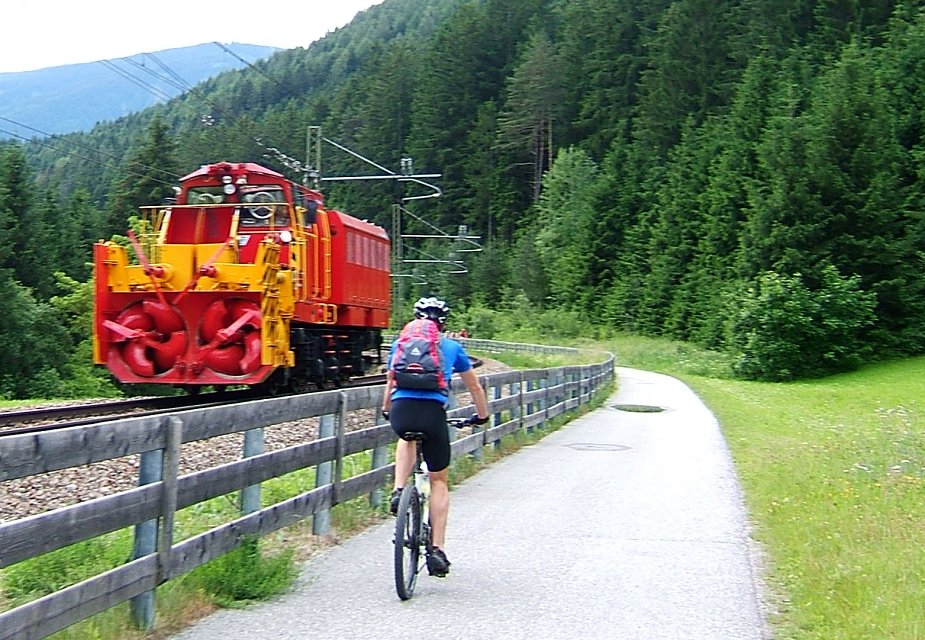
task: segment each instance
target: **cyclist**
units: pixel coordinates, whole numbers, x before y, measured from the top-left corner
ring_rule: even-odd
[[[448,573],[450,564],[444,550],[447,519],[449,509],[448,468],[450,460],[450,443],[446,416],[447,396],[439,391],[397,388],[392,386],[392,372],[388,371],[382,410],[395,432],[400,435],[409,431],[419,431],[428,434],[422,445],[423,456],[428,468],[431,488],[430,505],[430,521],[433,539],[433,552],[427,559],[428,572],[432,575],[442,577]],[[444,374],[448,381],[455,371],[467,387],[477,411],[474,424],[485,424],[488,420],[488,406],[485,392],[472,368],[470,360],[460,343],[441,335],[440,348],[444,357]],[[416,443],[400,439],[397,444],[395,481],[390,503],[391,513],[396,514],[401,492],[414,464]],[[450,309],[444,301],[434,297],[423,297],[414,304],[414,317],[434,321],[443,333]],[[390,363],[395,351],[394,342],[389,357]]]

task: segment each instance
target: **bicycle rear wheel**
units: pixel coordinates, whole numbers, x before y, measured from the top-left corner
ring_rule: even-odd
[[[394,573],[396,590],[400,599],[405,600],[411,599],[420,567],[421,546],[425,542],[421,539],[422,521],[421,501],[416,487],[410,484],[402,491],[399,503],[395,527],[394,542]]]

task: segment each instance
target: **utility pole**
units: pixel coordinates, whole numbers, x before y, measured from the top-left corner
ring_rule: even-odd
[[[463,244],[461,248],[454,249],[457,253],[482,251],[478,241],[480,236],[469,236],[466,225],[459,225],[456,236],[445,232],[408,210],[404,205],[412,201],[442,196],[442,189],[426,180],[440,178],[441,174],[415,174],[413,158],[404,155],[399,161],[400,171],[395,172],[330,139],[323,137],[320,126],[309,126],[306,139],[306,162],[304,166],[305,185],[310,179],[316,188],[323,182],[379,180],[392,180],[402,183],[411,183],[425,187],[428,191],[422,194],[401,197],[392,209],[392,261],[393,300],[403,300],[406,292],[405,280],[416,279],[416,284],[427,284],[427,280],[413,272],[405,272],[405,266],[411,264],[440,264],[448,266],[452,275],[469,273],[465,263],[451,255],[448,259],[432,256],[418,248],[406,246],[405,239],[444,239]],[[371,175],[349,176],[323,176],[321,170],[321,147],[324,142],[378,169],[381,173]],[[432,230],[431,234],[406,234],[403,216],[408,216]],[[425,257],[420,259],[409,259],[406,254],[409,247]]]

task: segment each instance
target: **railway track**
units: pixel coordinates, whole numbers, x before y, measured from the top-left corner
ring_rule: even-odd
[[[0,436],[18,435],[86,425],[127,416],[154,415],[183,409],[206,408],[261,398],[268,396],[251,389],[193,395],[151,397],[58,406],[26,408],[0,413]],[[354,378],[340,388],[384,384],[385,374],[379,374]]]
[[[80,404],[29,408],[0,412],[0,436],[24,434],[85,425],[126,416],[153,415],[182,409],[203,408],[268,397],[255,389],[245,389],[237,391],[226,391],[192,395],[133,398],[122,400],[109,400]],[[343,384],[341,388],[384,384],[385,374],[376,374],[354,378]],[[480,359],[472,358],[473,367],[479,367],[483,364]]]

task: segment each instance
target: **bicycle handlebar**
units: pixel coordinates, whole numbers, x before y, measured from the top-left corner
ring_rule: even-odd
[[[479,418],[477,413],[473,413],[467,418],[447,418],[447,425],[459,428],[472,425],[479,426],[486,424],[490,418],[480,419]],[[382,410],[381,415],[385,420],[389,420],[390,416],[389,411]]]
[[[485,424],[488,422],[488,418],[482,419],[480,420],[477,413],[474,413],[467,418],[447,418],[447,424],[459,428],[473,425],[480,426]]]

